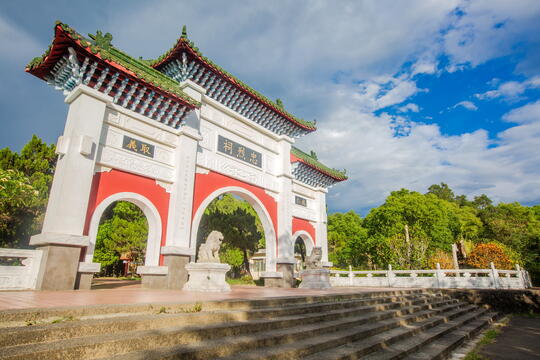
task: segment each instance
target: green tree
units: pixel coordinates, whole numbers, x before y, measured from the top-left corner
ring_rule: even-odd
[[[39,205],[39,192],[31,184],[29,178],[19,171],[11,169],[8,170],[0,169],[0,247],[14,247],[19,245],[19,239],[30,235],[25,231],[31,227],[31,220],[34,219],[40,210]]]
[[[36,191],[32,193],[34,198],[30,205],[20,204],[16,213],[1,213],[0,217],[16,219],[10,223],[10,230],[7,232],[0,233],[0,243],[3,246],[23,246],[28,243],[30,236],[39,232],[41,228],[51,186],[57,158],[54,145],[48,145],[34,135],[30,141],[24,146],[20,153],[14,152],[8,148],[0,149],[0,169],[5,170],[13,170],[22,173],[26,178],[25,183],[30,185]],[[2,211],[8,211],[7,207]]]
[[[455,197],[454,193],[446,183],[441,182],[440,185],[436,184],[431,185],[428,189],[427,195],[428,194],[432,194],[436,196],[440,199],[448,201],[455,201]]]
[[[105,273],[110,273],[112,268],[119,262],[121,255],[126,255],[135,263],[142,264],[144,260],[148,234],[148,224],[143,212],[135,205],[129,202],[123,201],[119,201],[110,206],[105,212],[101,220],[96,239],[96,245],[94,255],[94,261],[102,264]]]
[[[493,241],[499,242],[503,244],[517,252],[523,260],[526,269],[530,271],[534,281],[536,282],[540,281],[540,223],[535,208],[527,207],[523,206],[518,203],[501,203],[496,206],[488,206],[479,213],[484,225],[484,230],[482,236],[486,242]]]
[[[220,259],[222,263],[226,263],[231,266],[232,278],[236,278],[240,276],[241,271],[244,264],[244,253],[240,248],[232,247],[226,243],[220,251]]]
[[[431,194],[424,195],[417,192],[413,192],[406,189],[394,192],[386,199],[385,203],[377,208],[372,209],[365,219],[363,225],[368,231],[368,237],[381,237],[387,239],[403,233],[406,224],[412,236],[429,240],[429,250],[438,249],[450,251],[451,245],[459,235],[460,231],[459,219],[456,213],[456,206]]]
[[[482,194],[479,196],[474,197],[474,199],[472,203],[474,207],[480,210],[486,209],[488,207],[492,205],[492,201],[487,195],[483,194]]]
[[[459,233],[459,240],[478,241],[479,237],[483,230],[483,224],[480,218],[478,217],[476,209],[469,206],[458,207],[456,206],[454,210],[459,220],[459,224],[460,228]]]
[[[336,213],[328,215],[328,236],[329,260],[333,262],[335,266],[342,267],[346,267],[350,265],[354,267],[363,267],[372,268],[382,263],[380,254],[381,250],[378,241],[374,241],[367,236],[367,231],[362,225],[362,218],[352,210],[346,213]]]

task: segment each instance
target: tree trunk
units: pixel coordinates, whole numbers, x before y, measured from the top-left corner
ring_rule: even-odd
[[[249,276],[253,278],[250,267],[249,262],[247,251],[244,247],[243,251],[244,257],[244,266],[246,270],[249,275]]]

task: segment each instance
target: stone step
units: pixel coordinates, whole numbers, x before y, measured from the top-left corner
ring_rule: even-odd
[[[389,354],[385,351],[397,343],[410,341],[414,342],[416,338],[423,334],[427,334],[425,337],[433,340],[438,338],[441,332],[448,333],[475,320],[484,314],[488,310],[471,306],[462,311],[452,312],[444,314],[438,317],[418,322],[406,327],[400,327],[387,332],[378,334],[369,338],[364,339],[322,352],[317,353],[305,359],[313,360],[362,359],[383,359]]]
[[[306,304],[297,304],[282,308],[258,308],[251,310],[232,310],[226,311],[222,310],[196,313],[137,315],[99,319],[91,319],[83,321],[71,321],[62,323],[19,327],[4,329],[0,334],[0,346],[11,346],[50,341],[79,337],[83,334],[86,336],[125,331],[148,330],[175,326],[204,325],[223,322],[242,321],[253,319],[261,319],[304,314],[309,313],[322,313],[331,309],[348,309],[362,305],[373,305],[395,303],[411,304],[411,300],[424,301],[430,301],[434,299],[449,299],[449,297],[438,294],[434,295],[422,294],[416,295],[364,298],[336,302],[330,302]],[[365,308],[370,311],[376,308]]]
[[[482,309],[477,316],[469,316],[470,321],[464,324],[457,319],[430,329],[417,335],[412,338],[401,341],[384,348],[363,358],[367,360],[395,360],[405,358],[412,354],[417,354],[413,357],[419,357],[425,359],[432,359],[437,357],[437,355],[443,357],[447,355],[469,337],[472,332],[479,331],[493,320],[494,314],[486,312]],[[425,351],[428,349],[432,351]]]
[[[375,324],[365,324],[351,329],[347,329],[331,334],[325,334],[321,337],[304,339],[304,340],[268,349],[249,351],[237,354],[226,359],[294,359],[307,357],[315,353],[314,359],[325,359],[326,354],[331,353],[331,349],[360,340],[386,333],[402,326],[411,326],[408,324],[424,321],[430,323],[443,321],[445,317],[440,315],[447,313],[446,317],[450,316],[459,316],[464,314],[469,311],[472,307],[462,303],[449,305],[439,308],[432,309],[399,318],[378,322]],[[436,320],[428,320],[432,318]]]
[[[425,298],[420,297],[411,302],[417,305],[401,310],[381,311],[386,308],[390,309],[399,307],[401,303],[389,302],[384,305],[379,305],[341,310],[337,310],[333,313],[317,313],[310,316],[302,315],[286,319],[281,318],[269,321],[268,319],[192,327],[185,326],[150,330],[135,331],[70,339],[45,343],[6,347],[0,355],[0,359],[56,358],[61,359],[70,356],[70,358],[89,358],[93,356],[104,356],[112,352],[118,354],[132,350],[143,350],[151,347],[168,346],[181,343],[185,344],[225,336],[234,336],[273,329],[281,329],[303,323],[315,322],[315,324],[305,326],[315,328],[328,328],[339,326],[354,325],[354,321],[383,319],[387,317],[399,316],[403,313],[412,312],[432,306]],[[440,301],[444,304],[455,301],[450,299]],[[332,322],[326,321],[333,318],[345,319]],[[369,315],[356,315],[365,313]],[[72,354],[80,354],[75,357]]]
[[[336,333],[341,333],[340,337],[353,333],[358,333],[358,328],[362,328],[365,336],[373,333],[387,330],[397,326],[405,320],[399,317],[404,316],[412,321],[423,316],[429,316],[434,310],[425,310],[436,305],[432,306],[428,305],[417,306],[393,311],[383,311],[339,321],[331,321],[321,324],[300,325],[292,328],[273,330],[265,332],[242,336],[230,337],[193,344],[179,345],[144,351],[138,351],[115,357],[117,359],[127,360],[140,359],[211,359],[228,356],[235,359],[239,356],[238,352],[250,349],[255,353],[255,358],[260,358],[262,349],[270,347],[278,347],[293,343],[301,342],[305,339],[320,338],[326,338]],[[450,304],[445,306],[458,307],[462,305],[458,303]],[[424,314],[414,315],[416,313],[424,310]]]
[[[445,359],[464,342],[476,336],[484,329],[499,318],[499,314],[490,312],[474,321],[443,337],[422,348],[421,351],[417,351],[403,358],[406,360],[428,360]]]
[[[154,314],[161,308],[165,308],[172,312],[179,312],[194,308],[198,303],[169,303],[106,305],[76,306],[69,307],[7,310],[0,312],[0,329],[12,325],[17,326],[24,325],[26,320],[31,319],[37,321],[70,317],[81,319],[92,317],[100,317],[129,316],[135,314]],[[393,291],[332,294],[313,296],[300,296],[278,297],[249,300],[241,299],[222,301],[210,301],[203,304],[203,311],[224,310],[234,310],[264,308],[281,308],[304,304],[311,304],[325,302],[332,302],[356,299],[368,299],[374,297],[403,296],[409,296],[435,293],[424,289],[416,290],[397,290]],[[440,295],[443,293],[437,290],[436,294]]]

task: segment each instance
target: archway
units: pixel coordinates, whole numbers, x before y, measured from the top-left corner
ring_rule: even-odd
[[[89,245],[86,251],[85,258],[85,262],[92,262],[94,255],[97,234],[102,216],[108,207],[114,203],[120,201],[124,201],[132,203],[141,209],[148,223],[148,233],[145,258],[144,265],[149,266],[155,266],[159,265],[159,261],[162,229],[159,213],[153,203],[145,197],[139,194],[127,192],[123,192],[112,195],[103,200],[95,209],[91,218],[89,232]]]
[[[266,263],[265,267],[266,271],[275,271],[276,267],[276,234],[269,214],[261,201],[251,192],[245,189],[238,187],[233,186],[229,187],[224,187],[213,192],[204,199],[201,203],[193,216],[192,229],[190,241],[190,247],[196,251],[198,234],[201,221],[205,210],[213,200],[224,194],[229,193],[246,201],[252,206],[260,220],[263,228],[266,244]]]

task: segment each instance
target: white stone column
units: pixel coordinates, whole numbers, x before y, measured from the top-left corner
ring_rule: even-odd
[[[316,245],[322,248],[322,258],[323,266],[327,267],[331,267],[333,265],[328,260],[328,253],[327,230],[327,222],[326,199],[326,194],[328,190],[320,187],[316,193],[316,204],[317,220],[315,224],[316,238]]]
[[[279,186],[277,217],[277,236],[278,256],[276,262],[276,270],[283,276],[278,280],[269,281],[270,286],[290,287],[293,285],[294,265],[296,261],[294,257],[294,249],[292,237],[292,180],[293,178],[291,170],[290,155],[291,147],[293,140],[286,136],[282,136],[278,143],[280,162],[278,166],[278,170],[277,179]]]
[[[44,252],[44,259],[40,277],[41,289],[60,290],[74,288],[78,268],[81,248],[89,245],[88,237],[83,235],[88,204],[94,172],[97,151],[107,105],[112,99],[84,85],[79,85],[66,97],[65,102],[69,104],[69,110],[63,135],[59,140],[57,147],[58,159],[41,234],[36,235],[31,238],[30,244],[40,247]]]
[[[169,206],[167,227],[166,244],[161,250],[161,254],[164,255],[164,265],[168,267],[167,278],[167,288],[181,289],[187,281],[188,274],[185,268],[191,258],[195,256],[196,244],[190,244],[195,175],[198,143],[202,138],[199,132],[200,124],[200,110],[196,110],[188,114],[179,134],[175,154],[175,179],[172,185]],[[182,83],[181,88],[190,96],[201,103],[206,90],[189,80]]]

